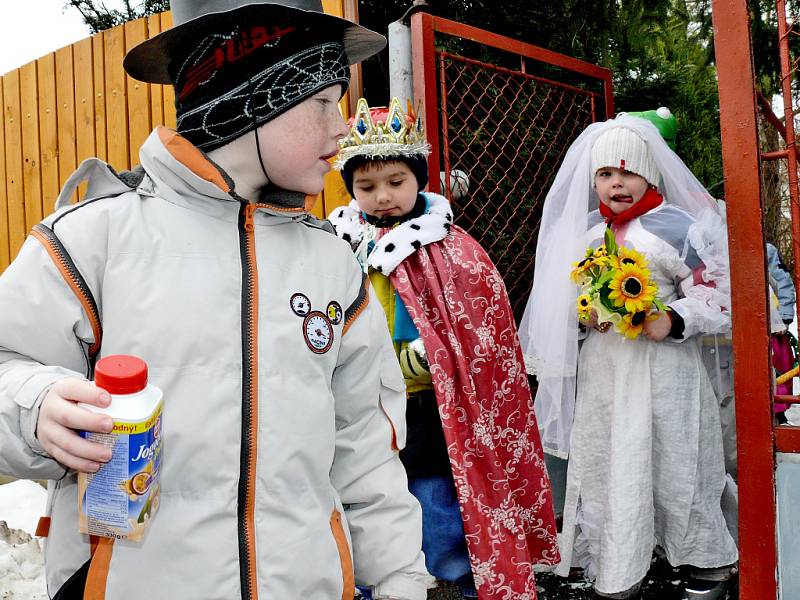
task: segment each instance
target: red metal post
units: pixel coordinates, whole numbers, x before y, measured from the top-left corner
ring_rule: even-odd
[[[445,62],[444,56],[440,56],[440,80],[441,90],[440,94],[441,116],[441,124],[444,135],[442,136],[443,152],[444,189],[442,194],[452,201],[450,177],[451,165],[448,129],[447,88]]]
[[[711,0],[719,91],[722,146],[728,220],[731,275],[735,388],[737,412],[739,492],[740,594],[741,600],[775,600],[777,592],[776,568],[777,560],[774,454],[772,422],[766,264],[762,219],[759,149],[749,17],[746,0]]]
[[[615,113],[612,83],[610,71],[604,79],[604,83],[603,84],[605,100],[606,114],[606,119],[614,118]]]
[[[435,31],[501,49],[513,54],[543,62],[598,79],[610,81],[611,70],[594,64],[511,38],[483,30],[466,24],[428,15],[432,22],[432,26]]]
[[[432,148],[428,161],[429,176],[428,190],[435,193],[440,193],[439,127],[438,116],[434,35],[434,17],[424,12],[419,12],[411,16],[413,78],[415,106],[422,106],[425,121],[426,137]]]
[[[792,426],[778,426],[775,431],[776,441],[776,447],[779,452],[790,453],[800,453],[800,428]]]

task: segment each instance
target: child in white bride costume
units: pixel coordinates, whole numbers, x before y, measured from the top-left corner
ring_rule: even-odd
[[[700,334],[725,332],[730,326],[725,222],[711,197],[648,121],[624,115],[587,128],[570,148],[545,202],[537,249],[533,290],[519,331],[528,363],[539,379],[536,406],[545,451],[569,459],[561,548],[562,562],[555,572],[566,576],[571,565],[580,565],[595,583],[596,598],[637,598],[655,547],[660,546],[672,566],[686,566],[687,593],[700,592],[706,597],[716,597],[738,556],[719,506],[725,479],[718,407],[697,343]],[[586,327],[579,326],[576,310],[578,289],[569,276],[573,263],[583,257],[587,246],[601,246],[607,226],[613,230],[619,244],[643,253],[667,311],[635,317],[631,326],[642,328],[636,340],[597,325],[595,315]]]

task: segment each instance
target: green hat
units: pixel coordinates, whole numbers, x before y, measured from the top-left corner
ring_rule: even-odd
[[[639,112],[630,112],[626,114],[644,119],[651,122],[657,129],[671,150],[675,151],[676,147],[675,145],[677,132],[677,120],[667,107],[661,107],[656,110],[652,110]]]

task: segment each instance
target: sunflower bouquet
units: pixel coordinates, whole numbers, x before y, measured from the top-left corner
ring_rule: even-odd
[[[646,258],[636,251],[617,244],[612,229],[606,228],[604,244],[596,248],[588,248],[584,259],[575,263],[570,278],[581,287],[577,302],[578,319],[582,322],[589,322],[593,310],[597,316],[598,328],[605,331],[613,325],[616,331],[627,338],[634,339],[639,336],[646,321],[655,319],[654,310],[668,310],[657,298],[659,286],[651,280]]]

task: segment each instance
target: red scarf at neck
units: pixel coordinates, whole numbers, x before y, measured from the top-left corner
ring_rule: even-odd
[[[600,213],[604,218],[608,226],[617,225],[621,225],[644,214],[660,205],[663,201],[663,197],[658,192],[655,187],[649,187],[641,199],[632,206],[621,213],[616,214],[605,204],[601,202],[599,207]]]

